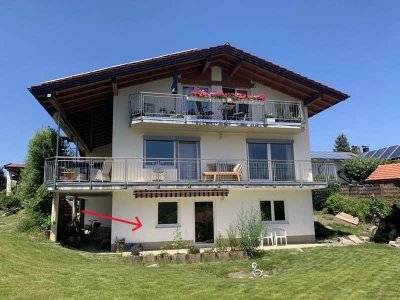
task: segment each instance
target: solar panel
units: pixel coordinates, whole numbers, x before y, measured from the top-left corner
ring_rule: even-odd
[[[394,145],[396,146],[391,146],[387,148],[385,148],[386,150],[381,156],[382,159],[387,159],[399,145]]]
[[[373,157],[373,156],[377,150],[373,150],[375,151],[371,151],[367,153],[364,157],[364,158]]]
[[[389,159],[393,159],[400,158],[400,147],[398,147],[390,156],[390,157],[387,158]]]
[[[378,150],[374,153],[373,157],[375,158],[379,158],[387,149],[388,148],[383,148]]]

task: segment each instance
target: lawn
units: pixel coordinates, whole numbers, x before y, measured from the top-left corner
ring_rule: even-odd
[[[245,260],[187,265],[168,264],[155,268],[148,268],[142,265],[129,264],[121,256],[96,255],[63,248],[55,244],[13,231],[18,215],[6,218],[0,217],[0,242],[0,298],[27,298],[32,299],[79,298],[92,299],[96,298],[173,299],[195,298],[202,299],[289,299],[369,299],[400,298],[400,251],[384,245],[374,245],[339,247],[323,247],[312,249],[306,249],[302,252],[285,250],[269,252],[263,257],[255,260],[262,270],[277,270],[277,275],[263,279],[229,279],[227,273],[249,269],[252,260]]]

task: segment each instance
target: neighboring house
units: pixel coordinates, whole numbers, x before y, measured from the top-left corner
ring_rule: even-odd
[[[349,181],[341,170],[342,170],[342,161],[359,156],[351,152],[345,152],[323,151],[311,151],[311,159],[313,163],[313,168],[314,176],[318,176],[319,174],[323,174],[320,176],[328,175],[328,180],[332,182],[337,181],[341,183],[349,183]]]
[[[374,158],[387,159],[392,161],[395,160],[400,159],[400,145],[395,145],[387,147],[378,149],[378,150],[367,151],[363,150],[365,151],[358,156],[361,158],[367,158],[371,157]]]
[[[366,181],[367,183],[382,184],[391,183],[396,184],[400,184],[400,163],[393,163],[391,164],[383,165],[379,165],[369,176]]]
[[[263,212],[264,221],[270,226],[286,229],[289,243],[303,243],[315,241],[311,190],[327,187],[327,176],[313,177],[310,153],[308,118],[348,98],[348,95],[226,44],[201,50],[189,50],[45,82],[28,89],[81,150],[81,158],[59,157],[47,159],[45,166],[45,184],[53,194],[52,220],[58,225],[53,225],[51,238],[60,240],[65,232],[63,223],[88,223],[95,218],[108,230],[112,245],[118,237],[132,243],[140,243],[146,248],[156,248],[166,242],[172,241],[174,231],[179,227],[184,241],[199,244],[213,243],[218,233],[225,235],[229,225],[235,221],[240,211],[254,208]],[[136,215],[144,226],[133,232],[128,224],[78,214],[82,209],[133,221]],[[64,200],[66,196],[74,196],[76,215],[65,217],[62,207],[71,210]],[[222,93],[240,94],[226,97]]]
[[[13,189],[16,193],[18,191],[20,176],[24,168],[24,164],[14,163],[10,163],[3,166],[3,168],[7,171],[6,176],[6,195],[10,195],[13,193]]]

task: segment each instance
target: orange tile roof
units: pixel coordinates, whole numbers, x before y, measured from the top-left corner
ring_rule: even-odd
[[[369,177],[368,176],[367,181],[371,181],[392,180],[400,180],[400,163],[393,163],[395,164],[379,165],[375,171],[371,173]]]

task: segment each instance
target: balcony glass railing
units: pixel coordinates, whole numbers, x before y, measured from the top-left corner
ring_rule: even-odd
[[[259,185],[275,183],[282,184],[325,182],[336,180],[335,164],[316,165],[310,161],[284,161],[262,160],[246,160],[232,159],[228,160],[212,159],[154,159],[126,158],[85,158],[59,157],[45,160],[45,184],[50,186],[62,183],[121,185],[163,185],[186,184],[211,185]]]
[[[302,126],[304,121],[302,104],[298,102],[276,101],[268,100],[264,101],[234,102],[211,100],[189,97],[185,95],[151,93],[144,92],[136,94],[130,95],[130,115],[131,123],[140,122],[144,120],[205,124],[210,123],[218,124],[257,125],[262,126],[271,125]]]

